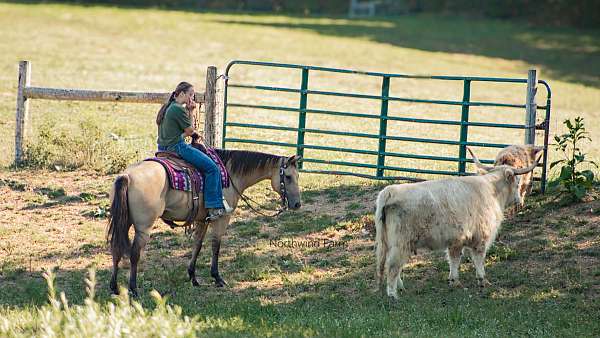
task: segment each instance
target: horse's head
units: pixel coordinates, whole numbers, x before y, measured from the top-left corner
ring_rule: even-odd
[[[301,208],[301,196],[299,186],[299,174],[297,166],[297,163],[302,157],[295,155],[288,158],[284,157],[278,170],[271,176],[271,182],[273,189],[281,195],[284,202],[287,202],[287,208],[294,210]]]

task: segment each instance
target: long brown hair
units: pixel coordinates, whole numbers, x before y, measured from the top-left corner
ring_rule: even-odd
[[[181,92],[185,92],[190,89],[189,88],[193,87],[190,83],[186,82],[180,82],[177,86],[176,88],[171,94],[168,99],[162,106],[157,113],[156,122],[159,126],[164,118],[166,111],[169,106]]]

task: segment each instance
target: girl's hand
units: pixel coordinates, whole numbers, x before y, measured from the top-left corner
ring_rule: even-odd
[[[191,112],[195,110],[197,106],[197,104],[193,98],[194,97],[190,97],[186,104],[187,109]]]

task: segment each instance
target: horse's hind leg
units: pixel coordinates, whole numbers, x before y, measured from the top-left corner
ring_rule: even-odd
[[[218,268],[218,260],[220,252],[221,239],[225,232],[227,224],[229,223],[230,217],[226,216],[216,221],[212,226],[211,232],[212,242],[212,249],[211,272],[211,276],[215,279],[215,283],[217,287],[222,287],[228,284],[222,279],[219,273]]]
[[[117,284],[118,269],[118,265],[122,257],[120,250],[112,249],[111,251],[113,264],[112,273],[110,284],[110,288],[112,293],[114,294],[118,294],[119,292]]]
[[[134,297],[138,297],[137,288],[137,266],[140,258],[141,252],[144,248],[148,241],[150,237],[148,233],[140,231],[136,228],[134,240],[131,251],[130,260],[131,264],[129,284],[129,290]]]
[[[188,268],[188,274],[190,278],[191,282],[193,286],[199,286],[196,276],[195,272],[196,268],[196,264],[197,258],[201,249],[203,242],[208,226],[208,222],[203,222],[196,225],[196,229],[194,233],[195,241],[195,247],[192,253],[192,257],[189,263]]]

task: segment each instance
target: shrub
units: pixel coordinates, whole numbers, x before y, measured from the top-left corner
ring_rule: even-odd
[[[133,162],[139,159],[139,151],[126,147],[125,143],[110,138],[108,131],[102,130],[98,124],[90,120],[81,121],[76,132],[71,132],[58,126],[56,121],[48,120],[39,127],[36,141],[27,145],[24,154],[23,165],[32,168],[59,170],[72,170],[81,168],[90,169],[109,174],[120,172]]]
[[[589,134],[585,129],[584,123],[582,117],[576,117],[574,123],[568,119],[563,122],[568,129],[568,132],[554,137],[556,150],[562,153],[563,158],[551,163],[550,169],[561,164],[559,177],[549,184],[550,188],[557,189],[561,189],[560,193],[566,201],[580,201],[593,186],[594,178],[594,173],[590,170],[580,170],[581,165],[587,163],[592,165],[598,167],[596,163],[585,159],[586,155],[581,151],[581,143],[586,140],[591,142]]]

